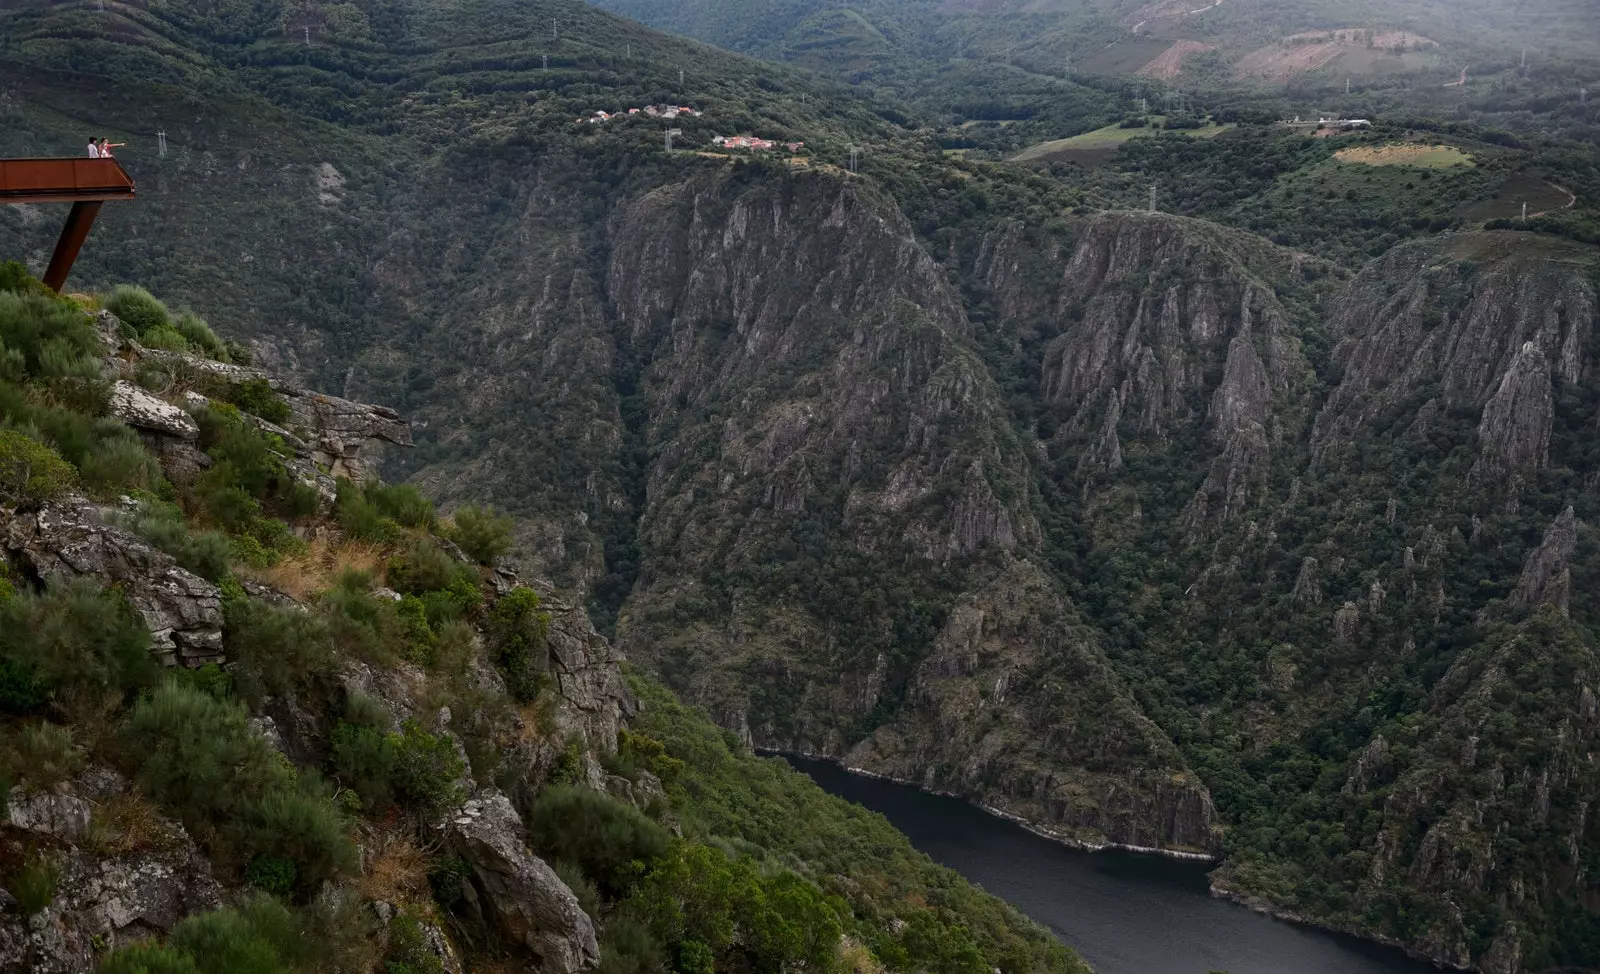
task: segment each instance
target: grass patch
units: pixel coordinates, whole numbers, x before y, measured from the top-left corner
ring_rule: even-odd
[[[1214,138],[1235,128],[1233,124],[1217,124],[1209,121],[1198,128],[1172,130],[1154,127],[1125,128],[1115,124],[1068,138],[1046,142],[1031,147],[1011,158],[1013,162],[1041,161],[1054,156],[1087,152],[1102,155],[1123,145],[1136,138],[1145,138],[1165,134],[1199,138]],[[1157,126],[1165,120],[1160,116],[1151,116]]]
[[[1375,166],[1405,166],[1428,169],[1443,169],[1461,166],[1471,167],[1476,164],[1472,156],[1455,147],[1441,144],[1426,145],[1415,143],[1393,143],[1376,146],[1356,146],[1335,152],[1335,157],[1342,163]]]

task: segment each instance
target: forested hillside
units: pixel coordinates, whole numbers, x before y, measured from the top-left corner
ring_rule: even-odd
[[[1437,961],[1507,973],[1600,965],[1594,826],[1594,566],[1600,169],[1585,136],[1597,110],[1559,75],[1504,65],[1495,88],[1445,89],[1441,64],[1371,80],[1347,104],[1375,116],[1370,131],[1313,133],[1272,125],[1340,82],[1254,82],[1213,61],[1207,84],[1065,68],[946,45],[957,28],[996,50],[1048,51],[1043,17],[1131,36],[1133,10],[1014,12],[1004,6],[867,4],[849,11],[753,3],[731,24],[692,4],[679,13],[761,38],[847,26],[873,64],[858,78],[823,59],[778,67],[661,34],[579,4],[259,3],[18,7],[0,11],[0,155],[72,153],[90,131],[119,141],[141,198],[107,206],[73,281],[88,291],[135,279],[230,326],[256,363],[305,385],[401,409],[417,447],[385,455],[384,470],[452,510],[492,503],[514,518],[514,563],[575,604],[640,668],[707,711],[733,737],[679,727],[677,705],[645,686],[638,760],[711,760],[678,805],[780,855],[770,807],[741,825],[710,797],[745,745],[806,751],[982,802],[1068,841],[1215,857],[1217,889],[1284,913],[1389,941]],[[984,963],[1008,970],[1069,963],[998,913],[970,931]],[[0,250],[42,265],[61,214],[41,207],[0,207]],[[1326,5],[1227,4],[1264,31],[1346,27]],[[1453,45],[1486,24],[1474,7],[1418,5],[1390,14]],[[920,969],[910,945],[870,941],[892,910],[851,900],[855,939],[893,970]],[[1586,8],[1547,4],[1525,26],[1545,39],[1585,22]],[[631,916],[633,889],[593,877],[608,916]],[[805,146],[763,153],[712,142],[739,133]],[[953,932],[926,942],[974,961]],[[670,120],[631,108],[689,106]]]

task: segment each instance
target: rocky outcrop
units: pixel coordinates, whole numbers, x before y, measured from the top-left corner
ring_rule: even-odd
[[[1576,546],[1579,526],[1572,506],[1568,505],[1546,531],[1542,543],[1527,555],[1522,572],[1510,596],[1509,603],[1516,608],[1530,608],[1545,604],[1553,605],[1563,616],[1568,613],[1572,582],[1570,562]]]
[[[104,949],[166,933],[187,915],[221,906],[221,889],[199,849],[179,825],[152,816],[137,847],[123,848],[113,834],[110,847],[97,851],[84,842],[91,820],[104,802],[126,797],[126,781],[102,769],[90,772],[65,791],[28,793],[13,789],[8,827],[16,833],[49,838],[58,873],[56,896],[42,912],[23,920],[15,910],[0,910],[0,974],[89,974]]]
[[[1483,409],[1492,397],[1502,399],[1481,428],[1499,456],[1522,467],[1542,460],[1549,428],[1539,389],[1539,372],[1571,384],[1592,373],[1586,345],[1597,319],[1595,290],[1576,265],[1560,260],[1527,259],[1513,234],[1496,233],[1408,244],[1394,249],[1365,269],[1337,301],[1331,323],[1338,343],[1333,354],[1343,373],[1317,420],[1313,443],[1319,456],[1350,442],[1356,432],[1421,389],[1437,388],[1433,407]]]
[[[281,427],[252,416],[250,420],[282,438],[294,453],[285,459],[302,481],[316,485],[330,498],[335,479],[344,476],[359,484],[375,480],[383,445],[413,446],[409,424],[392,408],[355,402],[307,389],[264,370],[215,361],[196,354],[146,348],[126,335],[115,317],[106,312],[99,313],[100,333],[112,352],[107,358],[108,369],[115,378],[111,404],[112,414],[141,432],[170,475],[185,481],[209,464],[208,458],[192,448],[199,429],[184,407],[205,404],[208,398],[189,386],[207,388],[259,381],[283,397],[291,418]],[[132,383],[141,365],[162,367],[171,377],[171,398],[182,400],[182,407]]]
[[[27,514],[17,514],[0,526],[0,546],[29,574],[40,582],[90,576],[117,588],[142,617],[151,632],[153,646],[170,663],[195,666],[223,660],[221,596],[217,586],[178,566],[174,559],[126,530],[111,524],[106,510],[82,498],[70,498]]]
[[[1523,344],[1484,408],[1478,430],[1480,454],[1471,474],[1476,481],[1492,484],[1514,495],[1546,464],[1553,418],[1553,407],[1550,368],[1543,354],[1532,341]]]
[[[475,914],[484,927],[533,952],[537,959],[541,974],[571,974],[594,967],[600,958],[594,925],[569,888],[544,861],[531,853],[523,843],[523,823],[508,798],[491,788],[470,799],[442,825],[443,842],[471,868],[470,882],[465,885],[465,910]]]

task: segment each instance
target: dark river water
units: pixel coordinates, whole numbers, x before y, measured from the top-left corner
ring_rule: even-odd
[[[1033,917],[1078,951],[1101,974],[1203,974],[1215,970],[1238,974],[1438,974],[1438,969],[1409,959],[1398,951],[1337,934],[1273,920],[1209,895],[1205,864],[1119,852],[1086,853],[1047,840],[963,802],[922,792],[912,787],[848,773],[835,764],[789,757],[789,762],[812,777],[823,789],[883,814],[923,852]]]

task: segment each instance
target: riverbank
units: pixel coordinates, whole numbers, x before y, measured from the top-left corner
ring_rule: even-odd
[[[1087,852],[1117,851],[1220,865],[1223,861],[1220,857],[1183,850],[1158,847],[1144,847],[1107,841],[1095,842],[1049,829],[1021,816],[987,804],[970,800],[965,796],[948,791],[926,788],[914,781],[902,779],[846,764],[833,756],[754,746],[756,752],[763,755],[782,757],[797,757],[805,760],[829,763],[851,774],[913,788],[924,793],[957,800],[1016,825],[1031,833],[1074,849]]]
[[[1326,922],[1299,914],[1255,895],[1228,888],[1223,881],[1213,879],[1208,890],[1211,896],[1279,921],[1323,930],[1377,944],[1400,951],[1413,960],[1429,964],[1437,970],[1472,971],[1478,970],[1469,964],[1456,964],[1426,955],[1398,940],[1348,926]]]

